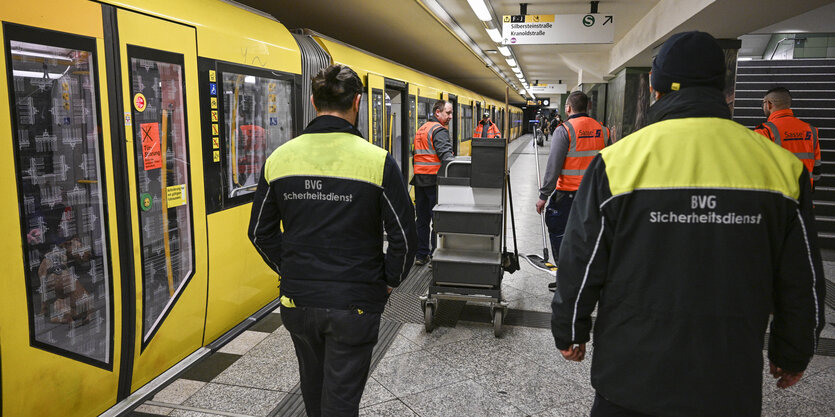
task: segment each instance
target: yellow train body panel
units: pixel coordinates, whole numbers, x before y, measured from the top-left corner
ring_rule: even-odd
[[[209,245],[209,261],[210,275],[209,298],[205,336],[207,343],[217,338],[245,319],[255,311],[278,297],[279,293],[277,275],[266,264],[250,243],[247,234],[250,216],[251,204],[247,204],[208,215]]]
[[[181,23],[195,28],[197,32],[199,56],[255,67],[276,69],[301,74],[301,56],[297,44],[288,30],[278,22],[220,1],[209,2],[196,0],[185,1],[155,0],[140,0],[128,1],[106,0],[106,2],[123,8]]]

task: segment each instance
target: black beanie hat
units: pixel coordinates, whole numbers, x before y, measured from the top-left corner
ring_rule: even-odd
[[[715,87],[720,90],[724,90],[726,68],[724,52],[716,40],[708,33],[696,31],[677,33],[669,38],[661,47],[652,64],[651,85],[654,90],[664,93],[690,87],[699,86]]]

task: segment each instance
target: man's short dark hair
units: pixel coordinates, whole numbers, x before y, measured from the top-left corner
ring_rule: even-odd
[[[767,91],[764,97],[768,98],[774,105],[781,109],[788,108],[791,106],[792,97],[790,91],[786,88],[781,86],[777,86]]]
[[[567,101],[571,108],[574,113],[579,113],[586,112],[588,107],[588,96],[581,91],[574,91],[568,96]]]
[[[363,84],[356,72],[347,66],[336,64],[323,69],[315,76],[311,78],[311,82],[313,101],[316,107],[320,111],[345,111],[351,109],[354,100],[357,94],[362,94],[363,88]]]
[[[434,116],[436,112],[441,111],[443,111],[448,101],[444,100],[439,100],[434,103],[432,110],[432,115]]]

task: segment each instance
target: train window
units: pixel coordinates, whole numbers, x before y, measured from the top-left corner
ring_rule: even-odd
[[[468,140],[472,138],[474,133],[473,118],[473,113],[472,106],[468,105],[464,105],[462,108],[462,130],[465,136],[463,136],[464,140]]]
[[[431,99],[422,97],[418,97],[418,114],[417,112],[418,125],[417,123],[418,128],[428,121],[428,117],[433,116],[432,111],[432,106],[434,105],[434,101]]]
[[[187,143],[183,66],[183,56],[129,46],[131,89],[138,193],[140,202],[139,222],[143,276],[143,343],[148,340],[187,282],[193,271],[194,253],[189,176],[189,157]]]
[[[362,134],[365,139],[369,140],[368,129],[368,104],[367,93],[364,91],[361,97],[360,107],[359,109],[357,125],[357,130]]]
[[[99,99],[97,90],[95,44],[93,40],[70,38],[64,35],[49,34],[50,42],[76,44],[84,49],[67,46],[54,46],[10,40],[7,44],[10,58],[13,132],[27,291],[30,319],[30,339],[33,344],[87,361],[110,362],[111,330],[111,280],[106,221],[104,171],[101,163],[102,139],[100,135]]]
[[[229,72],[223,72],[222,77],[223,82],[224,132],[225,139],[226,185],[229,198],[254,192],[258,182],[258,176],[266,159],[277,147],[291,139],[293,135],[292,99],[293,81]]]
[[[385,148],[383,132],[383,118],[385,114],[383,94],[382,90],[376,89],[372,89],[372,124],[373,134],[372,143],[382,148]]]

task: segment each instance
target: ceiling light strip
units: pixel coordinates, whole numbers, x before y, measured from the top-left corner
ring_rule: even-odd
[[[435,0],[414,0],[425,9],[443,25],[465,46],[486,64],[499,78],[504,79],[507,85],[510,85],[510,81],[505,77],[502,76],[494,64],[474,41],[463,30],[454,18],[447,13],[445,9]]]

